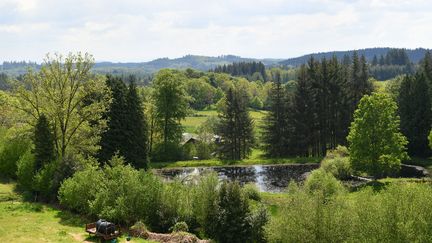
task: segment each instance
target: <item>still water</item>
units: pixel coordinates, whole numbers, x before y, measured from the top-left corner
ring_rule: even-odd
[[[177,177],[183,180],[209,172],[213,171],[217,173],[219,178],[222,180],[238,181],[242,184],[253,183],[263,192],[281,192],[286,188],[291,180],[297,181],[298,182],[304,180],[307,173],[319,167],[319,164],[285,164],[283,165],[262,165],[240,166],[210,167],[196,167],[163,169],[155,170],[156,173],[169,180]]]

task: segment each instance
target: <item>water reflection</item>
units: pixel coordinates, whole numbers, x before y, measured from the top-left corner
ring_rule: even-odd
[[[297,181],[301,181],[305,178],[305,174],[319,167],[319,164],[289,164],[285,165],[264,165],[242,166],[210,167],[177,168],[155,170],[156,173],[167,179],[171,179],[178,177],[182,179],[202,174],[211,171],[215,171],[221,180],[239,181],[241,184],[250,183],[255,183],[259,190],[265,192],[281,192],[286,188],[291,180]]]

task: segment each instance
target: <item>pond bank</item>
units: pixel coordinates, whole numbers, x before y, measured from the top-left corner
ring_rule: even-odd
[[[211,172],[216,172],[221,180],[239,181],[242,184],[252,183],[256,185],[261,192],[281,192],[288,186],[289,182],[293,180],[298,182],[304,180],[306,176],[304,175],[317,168],[321,165],[318,163],[305,163],[303,164],[285,164],[263,165],[218,166],[200,167],[175,168],[155,169],[153,171],[164,178],[170,180],[176,177],[180,178],[182,180],[187,180],[200,175]]]

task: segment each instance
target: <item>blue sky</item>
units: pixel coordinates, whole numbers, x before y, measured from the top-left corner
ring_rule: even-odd
[[[287,58],[313,52],[387,46],[413,48],[419,47],[432,48],[432,1],[424,0],[349,0],[345,1],[327,0],[231,0],[156,0],[0,0],[0,61],[11,60],[28,60],[41,61],[46,53],[64,53],[80,51],[92,53],[97,61],[147,61],[161,57],[178,57],[189,54],[218,56],[224,54],[232,54],[247,57],[270,58]]]

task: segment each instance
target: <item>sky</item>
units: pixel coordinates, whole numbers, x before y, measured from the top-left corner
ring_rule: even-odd
[[[189,54],[215,56],[230,54],[246,57],[265,58],[287,58],[315,52],[346,50],[374,47],[432,48],[432,0],[348,0],[344,1],[326,0],[152,0],[0,0],[0,61],[23,60],[42,61],[47,53],[89,52],[98,61],[133,62],[149,61],[161,57],[175,58]]]

